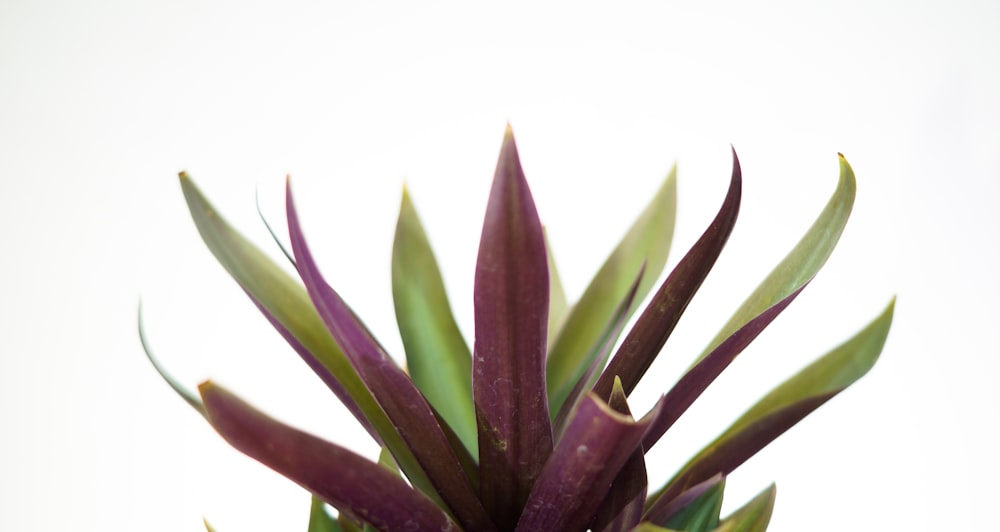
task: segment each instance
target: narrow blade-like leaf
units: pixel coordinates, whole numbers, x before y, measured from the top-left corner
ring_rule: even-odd
[[[210,525],[206,518],[203,518],[203,524],[206,528],[206,532],[216,532],[216,529]]]
[[[685,465],[681,470],[652,500],[663,498],[670,500],[686,489],[718,473],[727,475],[807,415],[866,374],[877,360],[887,337],[893,314],[894,301],[883,313],[856,335],[811,364],[773,390],[747,411],[722,434]]]
[[[837,187],[824,209],[807,232],[791,251],[774,269],[744,302],[697,359],[704,358],[722,342],[752,319],[798,290],[813,278],[830,256],[842,233],[851,212],[855,197],[856,183],[853,171],[843,156],[839,154],[840,175]]]
[[[170,374],[166,370],[159,362],[157,358],[153,355],[152,350],[145,333],[142,309],[142,303],[140,302],[138,310],[138,332],[141,345],[148,359],[162,379],[184,400],[201,415],[205,416],[204,407],[199,397],[190,390],[186,388]]]
[[[463,451],[455,448],[440,425],[433,409],[409,377],[388,355],[354,313],[324,279],[314,261],[303,234],[297,215],[289,181],[286,187],[286,204],[291,244],[298,268],[309,295],[322,320],[400,435],[435,490],[464,528],[475,530],[491,530],[492,524],[476,495],[469,477],[464,473],[458,453]],[[407,476],[418,472],[409,470],[401,463]],[[395,455],[398,450],[389,447]]]
[[[480,497],[499,529],[511,529],[529,493],[552,449],[552,433],[545,391],[545,361],[549,286],[544,238],[537,212],[521,167],[513,135],[508,125],[504,139],[485,217],[476,268],[474,293],[475,337],[473,368],[473,390],[477,417],[480,466]]]
[[[545,238],[547,261],[549,276],[549,307],[547,337],[547,346],[551,348],[564,322],[570,307],[563,287],[547,232],[543,225],[543,231]]]
[[[206,382],[199,387],[209,421],[222,437],[237,449],[300,485],[339,510],[383,529],[400,529],[443,530],[457,527],[445,511],[424,495],[412,489],[401,479],[377,464],[341,447],[281,423],[258,411],[227,390],[211,382]]]
[[[587,361],[588,366],[568,395],[554,420],[554,430],[557,437],[562,434],[569,419],[570,414],[574,411],[587,390],[591,388],[599,374],[599,370],[603,368],[612,350],[627,322],[628,311],[632,305],[645,270],[643,264],[631,288],[616,308],[609,323],[605,325],[598,342],[592,347],[592,351],[582,360]]]
[[[730,186],[721,208],[712,223],[663,283],[626,337],[621,346],[595,385],[594,390],[598,396],[606,396],[610,393],[614,378],[619,375],[627,395],[631,392],[660,351],[689,303],[711,269],[726,243],[737,218],[741,196],[741,170],[735,150],[733,150],[733,167]]]
[[[648,482],[643,449],[636,449],[631,454],[614,479],[589,528],[598,532],[628,532],[640,522],[644,511],[644,505]],[[608,404],[611,409],[626,416],[632,416],[620,380],[616,379]]]
[[[572,307],[552,345],[547,364],[547,386],[551,414],[557,414],[588,364],[582,358],[601,342],[600,334],[607,323],[611,322],[618,302],[629,292],[635,274],[645,262],[645,274],[634,298],[634,303],[626,314],[626,321],[650,291],[665,267],[673,236],[676,212],[676,166],[669,173],[661,187],[602,266],[580,298]]]
[[[628,459],[640,448],[641,438],[648,426],[649,418],[634,422],[630,415],[619,414],[592,393],[588,393],[580,405],[533,489],[515,530],[525,532],[545,530],[584,530],[594,517],[600,504],[605,498],[612,482]]]
[[[723,342],[708,356],[704,358],[687,372],[671,389],[664,398],[664,407],[659,418],[655,420],[644,440],[644,448],[647,452],[673,424],[694,402],[701,394],[729,365],[790,303],[804,289],[805,284],[797,290],[753,319]]]
[[[330,515],[325,508],[325,504],[322,499],[314,495],[312,498],[309,521],[308,523],[307,532],[341,532],[342,528],[335,518]]]
[[[706,480],[687,489],[669,501],[662,497],[650,505],[643,518],[654,523],[665,523],[667,522],[697,500],[702,497],[702,495],[718,486],[724,482],[725,477],[719,473]]]
[[[396,317],[406,356],[409,373],[414,382],[430,403],[456,433],[470,453],[477,456],[476,426],[471,384],[471,354],[453,316],[437,262],[417,213],[404,186],[392,255],[392,284]]]
[[[776,496],[776,487],[773,483],[745,505],[724,519],[715,532],[766,532],[772,514]]]

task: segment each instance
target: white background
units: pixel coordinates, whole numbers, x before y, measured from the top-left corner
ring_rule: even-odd
[[[858,178],[858,201],[840,246],[818,278],[649,455],[652,480],[657,484],[769,388],[862,327],[898,293],[896,319],[882,358],[871,374],[793,429],[731,476],[724,510],[735,508],[773,480],[779,487],[772,531],[989,529],[997,494],[998,269],[996,200],[1000,175],[1000,8],[996,2],[789,2],[750,7],[741,2],[641,2],[544,6],[514,2],[474,8],[462,3],[200,2],[5,0],[0,10],[0,530],[200,530],[203,515],[222,531],[305,530],[307,493],[233,450],[163,384],[144,358],[135,331],[137,301],[143,296],[150,339],[163,362],[190,386],[211,376],[274,415],[374,457],[377,452],[343,409],[260,316],[203,246],[188,216],[175,174],[185,168],[233,224],[280,259],[254,212],[255,190],[272,222],[281,229],[283,175],[292,174],[304,225],[325,274],[395,355],[401,355],[389,288],[389,254],[401,187],[406,180],[439,258],[459,322],[470,340],[472,276],[483,208],[506,121],[514,126],[524,166],[570,296],[577,296],[671,166],[679,166],[679,216],[670,267],[696,239],[720,205],[730,173],[730,142],[743,162],[743,210],[729,245],[633,402],[637,411],[647,409],[811,223],[836,185],[838,150],[852,163]]]

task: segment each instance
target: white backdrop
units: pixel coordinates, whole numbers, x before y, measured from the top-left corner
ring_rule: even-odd
[[[389,255],[401,187],[406,180],[436,250],[461,327],[472,338],[472,276],[482,215],[505,123],[512,122],[528,178],[570,296],[577,296],[672,165],[679,167],[679,218],[670,268],[712,219],[728,184],[731,143],[742,157],[744,206],[729,245],[633,402],[647,409],[811,223],[836,185],[838,150],[852,163],[858,178],[858,201],[840,246],[814,283],[729,370],[649,456],[652,480],[659,483],[773,385],[858,330],[898,293],[896,320],[881,360],[870,375],[784,436],[731,477],[724,510],[733,509],[774,480],[779,490],[772,531],[983,529],[995,501],[998,350],[997,213],[1000,131],[1000,8],[996,2],[842,2],[806,7],[802,3],[684,2],[468,5],[463,3],[207,2],[89,2],[7,0],[0,5],[0,327],[0,530],[200,530],[203,515],[222,531],[304,530],[309,500],[303,490],[234,451],[162,383],[142,355],[135,331],[135,309],[142,295],[150,338],[162,361],[191,386],[211,376],[276,416],[374,457],[377,451],[343,409],[265,322],[204,248],[188,216],[175,174],[185,168],[234,225],[278,257],[253,208],[256,189],[266,214],[281,228],[283,175],[291,173],[306,231],[327,277],[397,357],[401,355],[389,287]]]

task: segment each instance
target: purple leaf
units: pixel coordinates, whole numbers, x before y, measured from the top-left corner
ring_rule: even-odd
[[[600,532],[627,532],[639,524],[643,515],[646,492],[648,483],[643,449],[635,449],[613,481],[607,495],[600,505],[598,512],[590,526],[591,529]],[[612,409],[624,415],[631,415],[620,379],[616,379],[608,404]]]
[[[659,417],[655,419],[644,439],[643,446],[647,452],[691,405],[701,394],[729,365],[798,295],[808,285],[808,281],[782,300],[764,311],[734,333],[686,373],[664,397],[664,406]]]
[[[604,500],[613,481],[626,462],[640,447],[642,437],[648,427],[649,418],[634,422],[630,416],[617,413],[592,393],[588,393],[580,404],[567,429],[545,466],[532,491],[517,525],[517,531],[563,530],[584,530],[594,517],[600,504]]]
[[[493,525],[478,499],[470,479],[464,472],[458,452],[439,423],[434,411],[409,377],[388,355],[354,313],[322,277],[305,241],[296,212],[289,182],[286,191],[286,205],[291,243],[299,271],[314,306],[330,332],[389,419],[398,431],[431,484],[464,528],[475,530],[492,530]]]
[[[656,523],[665,523],[690,504],[714,487],[720,484],[726,478],[721,474],[716,474],[708,479],[693,486],[682,492],[678,496],[669,499],[662,497],[652,504],[643,517],[646,520]]]
[[[512,131],[507,127],[485,216],[476,269],[474,293],[475,339],[473,366],[473,392],[477,419],[480,465],[480,498],[500,529],[512,528],[535,481],[552,450],[552,433],[545,388],[545,370],[549,283],[543,231],[519,159]]]
[[[222,437],[237,449],[293,481],[321,498],[342,512],[367,522],[380,529],[407,530],[448,530],[458,527],[442,509],[424,495],[409,487],[404,481],[381,466],[341,447],[276,421],[252,407],[227,390],[209,381],[199,386],[209,421]]]
[[[248,291],[247,294],[260,311],[279,333],[300,356],[303,360],[337,397],[348,410],[356,418],[379,445],[384,445],[383,441],[357,404],[346,391],[343,386],[329,370],[293,335]]]
[[[733,168],[730,186],[727,195],[719,212],[709,227],[663,283],[639,318],[610,363],[596,383],[594,391],[598,396],[606,397],[610,394],[614,378],[620,376],[626,394],[630,393],[662,348],[686,307],[714,264],[730,235],[738,214],[741,196],[741,170],[736,154],[733,149]]]

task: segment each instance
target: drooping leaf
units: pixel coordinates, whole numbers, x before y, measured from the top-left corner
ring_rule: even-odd
[[[790,303],[804,289],[804,285],[797,290],[753,319],[719,345],[714,351],[691,368],[671,389],[664,398],[664,406],[659,418],[654,421],[644,440],[644,448],[647,452],[673,424],[694,402],[701,394],[729,365]]]
[[[719,473],[727,475],[744,462],[807,415],[866,374],[877,360],[887,337],[893,314],[894,301],[873,321],[853,337],[811,364],[773,390],[747,411],[722,434],[686,464],[676,476],[658,493],[650,499],[655,501],[662,497],[670,500],[685,489]]]
[[[837,243],[850,215],[855,198],[856,184],[854,173],[844,157],[839,155],[840,175],[837,187],[824,209],[807,232],[791,251],[761,283],[739,308],[697,359],[703,359],[723,341],[755,317],[800,289],[813,278],[829,257]]]
[[[628,312],[632,305],[645,270],[643,265],[636,276],[631,288],[616,308],[608,324],[604,328],[599,337],[599,342],[592,346],[592,353],[588,353],[583,360],[588,362],[588,366],[570,392],[555,418],[553,423],[555,435],[561,435],[571,414],[575,409],[587,390],[593,387],[600,370],[604,367],[613,348],[626,324]]]
[[[297,214],[289,182],[286,187],[286,205],[290,238],[298,269],[310,297],[322,320],[370,392],[400,435],[419,466],[419,471],[408,469],[406,462],[399,463],[407,475],[424,473],[441,499],[465,528],[473,530],[491,530],[492,523],[476,495],[471,481],[464,471],[459,454],[466,451],[461,445],[454,446],[441,426],[433,409],[409,377],[391,358],[354,313],[321,275],[305,240]],[[390,450],[399,459],[398,451],[389,443]]]
[[[670,521],[673,517],[698,500],[706,493],[724,482],[725,477],[719,473],[712,477],[687,489],[669,500],[663,497],[659,498],[649,505],[643,518],[654,523],[665,523]],[[718,517],[718,511],[715,516]]]
[[[711,269],[726,243],[737,218],[741,197],[741,171],[735,150],[733,150],[733,168],[729,190],[717,215],[709,227],[674,269],[654,295],[651,302],[642,313],[605,370],[594,386],[595,393],[603,397],[610,393],[614,377],[620,376],[626,395],[632,391],[662,348],[689,303]]]
[[[342,528],[335,518],[330,515],[326,510],[324,501],[314,495],[312,499],[310,511],[310,516],[307,529],[307,532],[341,532]]]
[[[549,294],[549,308],[547,338],[547,348],[551,348],[565,320],[567,314],[570,309],[557,267],[547,232],[543,225],[543,232],[545,237],[546,251],[550,290]]]
[[[476,426],[471,384],[471,354],[453,316],[437,262],[416,211],[404,186],[392,255],[392,284],[396,317],[406,354],[409,373],[414,382],[430,403],[455,432],[471,454],[477,456]]]
[[[709,532],[715,529],[719,522],[725,487],[725,479],[718,475],[710,480],[711,484],[705,487],[704,491],[680,508],[670,517],[665,522],[663,526],[685,532]],[[648,519],[657,522],[651,516],[647,515]]]
[[[184,400],[201,415],[205,415],[203,404],[196,394],[185,387],[171,375],[166,370],[159,362],[157,358],[153,355],[152,350],[145,333],[141,300],[138,309],[138,332],[141,345],[148,359],[162,379]]]
[[[552,450],[552,433],[545,391],[545,364],[549,285],[544,238],[537,212],[521,167],[513,135],[508,125],[504,139],[485,216],[476,269],[474,293],[475,339],[473,367],[473,391],[477,417],[480,466],[480,497],[499,529],[511,529],[535,481]]]
[[[548,530],[584,530],[594,517],[600,504],[605,498],[612,482],[626,462],[640,447],[641,438],[648,426],[649,418],[635,422],[630,415],[619,414],[592,393],[588,393],[580,404],[533,489],[516,528],[520,532]]]
[[[580,298],[572,307],[552,345],[547,364],[547,386],[551,414],[557,414],[588,364],[582,358],[601,342],[600,334],[607,323],[611,322],[617,305],[629,291],[637,271],[645,262],[645,276],[635,295],[633,307],[626,312],[626,321],[653,287],[665,266],[673,235],[676,211],[676,166],[669,173],[661,187],[602,266]]]
[[[764,532],[767,528],[772,514],[776,496],[776,487],[773,483],[745,505],[724,519],[715,532]]]
[[[642,518],[647,487],[647,477],[643,449],[636,449],[631,454],[612,482],[607,494],[599,506],[590,528],[597,532],[628,532],[639,523]],[[616,379],[608,404],[611,409],[623,415],[632,417],[620,380]]]
[[[377,464],[341,447],[281,423],[258,411],[227,390],[209,381],[199,386],[209,421],[224,439],[236,448],[320,497],[340,511],[384,529],[398,529],[445,530],[457,527],[448,514],[425,495],[411,488],[401,479]]]

